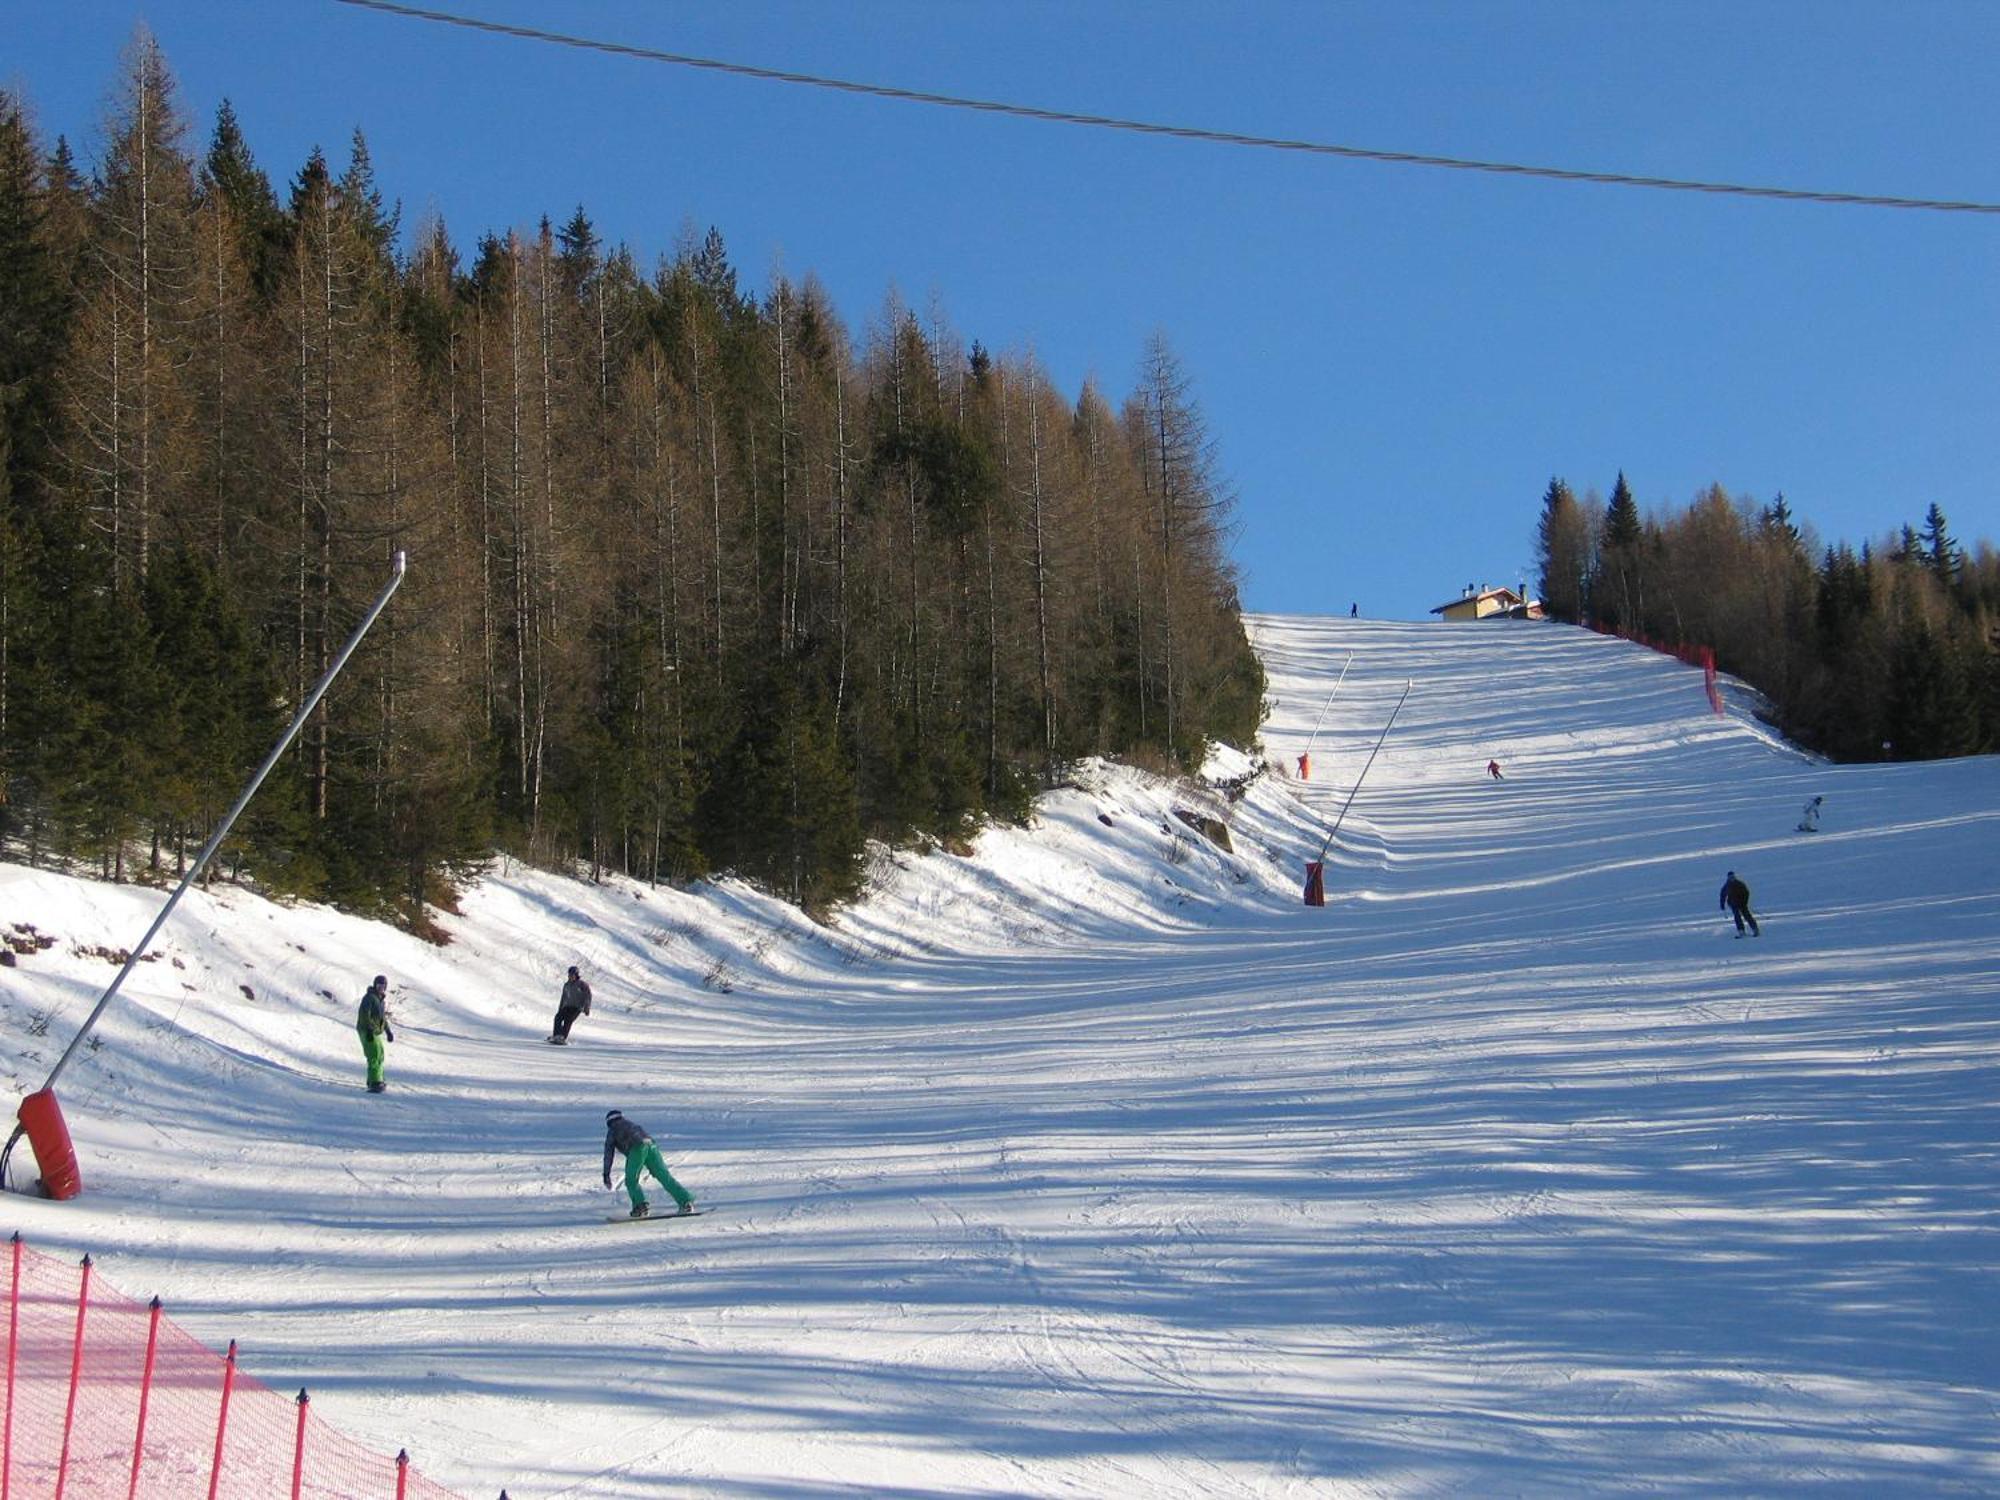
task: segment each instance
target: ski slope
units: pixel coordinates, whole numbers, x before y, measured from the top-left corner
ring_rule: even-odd
[[[170,1312],[280,1391],[309,1386],[319,1416],[473,1497],[1188,1496],[1999,1492],[2000,761],[1831,768],[1776,739],[1731,684],[1727,717],[1710,714],[1698,672],[1634,646],[1558,626],[1255,619],[1270,678],[1266,773],[1235,803],[1096,764],[1046,799],[1033,830],[989,830],[971,856],[878,852],[869,899],[825,929],[732,883],[683,893],[498,867],[465,897],[442,949],[325,909],[194,892],[60,1086],[87,1187],[66,1204],[10,1195],[7,1225],[44,1250],[95,1254],[101,1276]],[[114,969],[81,948],[134,943],[163,897],[0,865],[0,935],[27,923],[57,942],[0,972],[0,1050],[17,1096],[37,1087]],[[598,1169],[606,1107],[642,1120],[709,1215],[684,1223],[610,1226]],[[391,976],[390,1093],[365,1095],[352,1010],[372,973]],[[1299,879],[1407,680],[1411,696],[1329,854],[1326,908],[1302,907]],[[570,962],[597,994],[566,1050],[543,1042]],[[1716,895],[1727,868],[1749,881],[1765,935],[1736,941]],[[1311,782],[1287,774],[1350,651],[1354,663],[1314,747]],[[1232,854],[1189,834],[1175,807],[1228,817]],[[1793,831],[1811,794],[1826,795],[1821,833]]]

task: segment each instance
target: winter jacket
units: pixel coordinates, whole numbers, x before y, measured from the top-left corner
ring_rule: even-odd
[[[603,1176],[608,1185],[614,1154],[622,1153],[628,1155],[650,1143],[651,1138],[643,1127],[622,1115],[608,1122],[603,1158]]]
[[[579,978],[568,980],[563,987],[559,1004],[559,1010],[579,1012],[584,1015],[589,1015],[591,1010],[591,990],[587,983]]]
[[[1733,877],[1725,881],[1720,891],[1719,909],[1723,907],[1747,909],[1750,901],[1750,891],[1746,884],[1739,879]]]
[[[385,992],[372,985],[365,993],[358,1007],[356,1023],[358,1031],[370,1035],[387,1034],[393,1040],[386,1013]]]

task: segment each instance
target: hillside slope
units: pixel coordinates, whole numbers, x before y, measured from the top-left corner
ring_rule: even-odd
[[[1252,624],[1272,682],[1267,754],[1289,768],[1352,650],[1305,783],[1275,770],[1233,804],[1097,765],[1046,799],[1035,829],[989,831],[972,857],[881,853],[868,900],[825,930],[738,886],[662,892],[498,868],[469,893],[442,949],[330,911],[195,894],[61,1087],[88,1186],[71,1204],[9,1197],[12,1226],[40,1248],[94,1253],[105,1277],[173,1312],[277,1387],[310,1386],[319,1415],[475,1496],[1237,1495],[1709,1491],[1989,1492],[2000,1486],[1992,1325],[2000,1123],[2000,761],[1831,769],[1776,741],[1745,711],[1711,715],[1695,672],[1636,647],[1556,626],[1445,626],[1262,617]],[[81,949],[135,942],[161,896],[0,866],[0,933],[28,923],[57,942],[0,974],[0,1052],[17,1095],[36,1086],[113,970]],[[641,1118],[711,1215],[682,1225],[612,1226],[596,1173],[606,1106]],[[389,1094],[363,1094],[352,1006],[374,971],[394,980]],[[1406,680],[1411,697],[1329,855],[1327,908],[1300,905],[1300,868],[1341,806]],[[582,964],[598,1002],[565,1051],[543,1043],[564,966]],[[1736,942],[1715,900],[1725,868],[1752,884],[1765,936]],[[1174,808],[1228,816],[1232,853],[1190,836]],[[1822,833],[1792,830],[1809,794],[1827,796]]]

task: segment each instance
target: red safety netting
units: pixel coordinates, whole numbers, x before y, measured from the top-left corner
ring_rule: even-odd
[[[1588,627],[1598,633],[1612,636],[1639,644],[1703,670],[1705,694],[1713,712],[1719,716],[1727,712],[1719,687],[1713,647],[1682,642],[1672,643],[1639,633],[1606,627],[1593,623]]]
[[[234,1344],[221,1356],[177,1327],[155,1304],[140,1304],[104,1284],[88,1261],[76,1265],[29,1250],[16,1236],[0,1264],[7,1288],[4,1383],[4,1442],[0,1444],[0,1500],[285,1500],[454,1500],[452,1494],[399,1460],[372,1452],[319,1421],[297,1395],[284,1395],[242,1372]]]

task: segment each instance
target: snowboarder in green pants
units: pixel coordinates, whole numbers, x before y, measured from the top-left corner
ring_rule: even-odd
[[[608,1190],[611,1186],[611,1169],[614,1153],[623,1153],[625,1160],[624,1183],[631,1205],[631,1218],[647,1218],[650,1209],[640,1185],[642,1171],[649,1171],[657,1182],[664,1186],[676,1203],[678,1213],[687,1215],[692,1209],[694,1199],[674,1178],[665,1163],[657,1146],[643,1127],[623,1116],[618,1109],[610,1109],[605,1118],[607,1132],[603,1156],[603,1183]]]
[[[386,1013],[386,993],[388,982],[385,976],[376,975],[358,1006],[356,1025],[367,1066],[367,1088],[370,1093],[382,1093],[386,1087],[384,1078],[385,1042],[393,1042],[394,1035]]]

